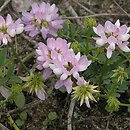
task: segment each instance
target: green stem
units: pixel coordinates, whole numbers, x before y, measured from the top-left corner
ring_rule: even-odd
[[[30,74],[29,70],[28,69],[24,64],[18,55],[14,47],[12,46],[14,45],[10,45],[12,51],[15,56],[19,62],[23,67],[26,71],[27,72]]]
[[[100,86],[103,80],[104,74],[105,76],[107,65],[108,61],[107,57],[106,60],[104,64],[103,65],[101,74],[99,78],[100,82]]]
[[[35,52],[34,51],[32,52],[25,57],[22,61],[24,63],[30,59],[34,56]]]
[[[130,104],[128,104],[120,103],[120,106],[130,107]]]
[[[7,117],[11,125],[13,126],[14,130],[20,130],[15,123],[13,119],[9,113],[7,113]]]
[[[118,84],[116,83],[114,84],[112,84],[111,89],[108,93],[108,96],[112,96],[115,92],[118,87]]]

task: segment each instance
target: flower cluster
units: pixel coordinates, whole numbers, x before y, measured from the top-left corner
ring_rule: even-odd
[[[107,43],[106,51],[107,49],[107,58],[110,58],[112,55],[112,53],[115,49],[116,44],[122,51],[126,52],[130,52],[130,48],[128,48],[128,40],[130,36],[128,33],[130,30],[130,28],[129,28],[125,25],[120,26],[120,22],[118,19],[115,24],[111,23],[110,21],[106,21],[104,26],[103,27],[100,23],[97,27],[93,27],[94,32],[100,37],[95,37],[94,39],[96,40],[96,44],[100,47],[106,45]]]
[[[99,93],[99,91],[95,89],[99,86],[90,85],[89,82],[86,82],[83,77],[79,77],[77,83],[78,86],[77,86],[73,88],[74,90],[72,93],[72,97],[75,99],[80,100],[80,107],[82,105],[85,100],[85,102],[87,107],[90,108],[90,105],[89,100],[95,101],[96,103],[96,100],[93,95],[93,94],[98,93]]]
[[[24,12],[22,13],[23,17],[22,18],[23,22],[25,25],[25,31],[30,35],[28,36],[34,37],[41,33],[43,38],[46,39],[49,35],[54,36],[56,36],[56,33],[58,29],[62,28],[62,26],[63,20],[60,20],[59,18],[58,9],[55,5],[55,4],[50,5],[48,2],[47,4],[43,2],[40,4],[34,3],[32,6],[32,10],[29,12]]]
[[[34,93],[35,92],[38,98],[42,100],[45,100],[45,95],[46,93],[44,89],[46,87],[44,83],[44,81],[41,75],[39,74],[31,74],[30,76],[26,77],[20,77],[22,80],[26,82],[24,86],[24,88],[28,90],[30,94],[31,93]]]
[[[44,69],[44,78],[47,78],[52,72],[57,76],[58,80],[55,85],[56,90],[57,89],[63,86],[65,86],[67,90],[67,91],[69,94],[72,90],[73,82],[73,78],[77,80],[80,76],[79,77],[79,72],[86,70],[87,68],[91,63],[91,61],[89,61],[85,55],[81,56],[80,57],[80,53],[75,54],[73,50],[73,49],[70,48],[70,43],[67,44],[67,41],[63,39],[59,38],[56,39],[52,38],[48,38],[47,41],[47,45],[43,44],[44,43],[39,43],[38,48],[36,51],[37,53],[37,68],[40,70]]]
[[[21,23],[21,19],[19,19],[14,22],[12,19],[11,15],[9,13],[6,18],[6,21],[1,15],[0,18],[0,44],[2,42],[5,46],[8,42],[12,42],[12,41],[11,37],[15,37],[16,34],[18,34],[22,33],[24,29],[24,25]]]

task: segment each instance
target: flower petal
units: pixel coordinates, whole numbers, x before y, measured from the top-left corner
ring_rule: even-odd
[[[60,88],[64,85],[64,81],[62,80],[58,80],[55,85],[55,89],[59,89]]]
[[[40,100],[45,100],[45,92],[43,88],[39,90],[38,91],[36,94],[37,96]]]
[[[70,78],[64,81],[64,85],[65,85],[68,93],[71,93],[72,89],[72,85],[73,83],[71,79]]]

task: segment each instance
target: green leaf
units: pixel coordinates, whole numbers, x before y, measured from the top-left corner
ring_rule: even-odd
[[[59,90],[63,93],[66,93],[66,88],[65,87],[61,87]]]
[[[6,85],[7,80],[6,80],[3,78],[1,78],[0,81],[0,85]]]
[[[48,126],[49,122],[48,118],[47,120],[46,118],[43,122],[44,127],[45,126]]]
[[[18,126],[23,126],[25,122],[24,120],[18,119],[15,121]]]
[[[7,71],[7,75],[5,75],[9,78],[13,75],[15,68],[14,64],[13,66],[12,64],[8,69]]]
[[[6,61],[7,52],[7,48],[3,48],[0,52],[0,67],[4,65]]]
[[[20,117],[22,120],[26,120],[27,118],[27,113],[24,111],[20,113]]]
[[[22,108],[24,107],[25,103],[25,97],[23,93],[20,93],[16,95],[14,99],[16,106],[21,109]]]
[[[13,75],[12,77],[11,75],[9,82],[20,83],[22,83],[22,80],[17,76]]]
[[[48,118],[52,121],[56,119],[57,119],[58,116],[57,116],[56,112],[51,112],[48,114]]]
[[[130,107],[128,107],[128,111],[130,114]]]

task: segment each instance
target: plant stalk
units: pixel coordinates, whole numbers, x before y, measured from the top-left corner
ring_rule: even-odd
[[[19,62],[23,67],[26,71],[26,73],[27,71],[29,75],[30,73],[28,69],[24,64],[18,55],[14,47],[12,46],[14,45],[10,45],[12,51],[14,55],[17,59]]]
[[[15,123],[13,119],[9,113],[7,113],[7,117],[11,125],[13,126],[14,130],[20,130]]]

